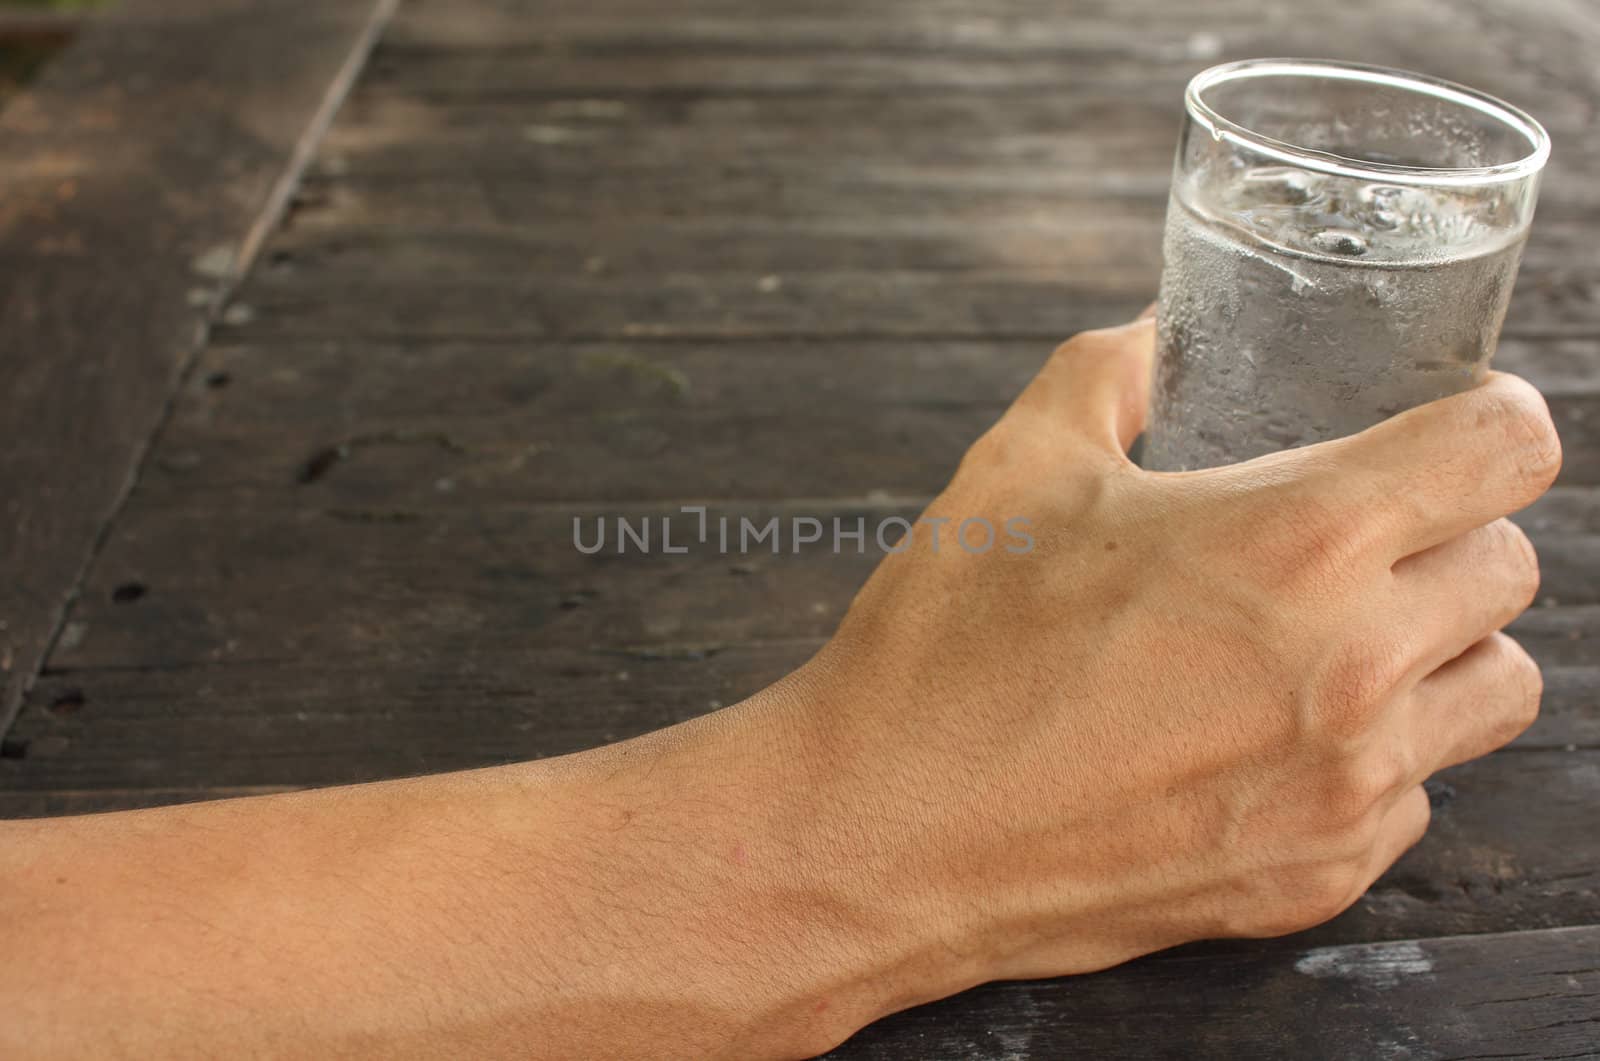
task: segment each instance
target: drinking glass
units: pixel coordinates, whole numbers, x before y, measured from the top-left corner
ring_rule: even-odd
[[[1481,92],[1421,75],[1354,64],[1304,60],[1252,60],[1213,67],[1190,81],[1167,216],[1157,330],[1157,362],[1142,463],[1159,471],[1210,467],[1357,432],[1403,409],[1470,388],[1484,377],[1506,310],[1549,148],[1548,134],[1532,117]]]

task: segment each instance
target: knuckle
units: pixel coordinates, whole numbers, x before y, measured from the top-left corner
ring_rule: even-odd
[[[1524,483],[1541,491],[1554,482],[1562,463],[1561,443],[1544,398],[1529,384],[1515,377],[1503,377],[1485,416],[1501,434],[1518,475]]]
[[[1256,938],[1270,938],[1291,935],[1311,927],[1326,918],[1317,918],[1305,910],[1301,904],[1292,899],[1282,899],[1271,905],[1256,904],[1246,911],[1238,911],[1231,914],[1220,934],[1229,937]]]
[[[1528,536],[1520,527],[1508,520],[1502,519],[1493,524],[1500,541],[1500,551],[1511,568],[1513,577],[1512,584],[1522,609],[1531,604],[1537,595],[1541,579],[1537,551]]]
[[[1369,807],[1375,809],[1387,805],[1393,795],[1418,782],[1420,756],[1404,741],[1390,740],[1381,743],[1379,752],[1367,762],[1361,772],[1361,792],[1369,801]]]
[[[1419,808],[1410,820],[1410,828],[1406,835],[1407,847],[1417,843],[1425,836],[1432,822],[1433,814],[1431,802],[1424,791],[1419,788],[1417,800]]]
[[[1312,491],[1297,491],[1281,499],[1265,519],[1253,513],[1236,538],[1240,556],[1252,573],[1276,589],[1324,585],[1347,572],[1366,545],[1366,535],[1359,522],[1341,515]]]
[[[1513,692],[1509,724],[1512,728],[1511,737],[1519,734],[1531,726],[1538,716],[1544,688],[1544,681],[1540,667],[1530,654],[1512,639],[1503,635],[1498,635],[1505,647],[1506,665],[1510,673]]]
[[[1360,756],[1336,771],[1327,789],[1325,806],[1330,822],[1337,826],[1365,826],[1373,819],[1375,810],[1381,806],[1390,794],[1412,780],[1408,774],[1408,765],[1399,754],[1387,754],[1380,756]]]
[[[1353,524],[1326,518],[1303,518],[1296,528],[1294,558],[1296,568],[1308,571],[1327,572],[1341,570],[1359,550],[1360,541]]]
[[[1338,861],[1330,860],[1303,864],[1276,870],[1270,880],[1254,879],[1239,889],[1243,900],[1226,911],[1218,928],[1221,935],[1250,938],[1270,938],[1302,931],[1338,916],[1353,901],[1356,879],[1353,869]]]
[[[1319,684],[1317,714],[1327,734],[1337,739],[1353,739],[1366,733],[1404,672],[1402,654],[1396,647],[1357,641],[1339,652],[1327,666]]]
[[[1353,866],[1343,861],[1333,861],[1309,868],[1302,872],[1294,898],[1296,916],[1305,927],[1323,923],[1337,916],[1350,906],[1357,894],[1357,874]]]
[[[1368,811],[1378,808],[1395,793],[1416,780],[1413,774],[1415,759],[1404,746],[1394,742],[1385,742],[1381,753],[1367,758],[1358,769],[1352,781],[1354,794],[1361,799]]]

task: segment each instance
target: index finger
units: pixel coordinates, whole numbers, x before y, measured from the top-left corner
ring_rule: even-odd
[[[1495,372],[1473,390],[1407,410],[1357,435],[1324,444],[1326,459],[1318,467],[1338,477],[1337,491],[1361,510],[1351,516],[1379,520],[1378,532],[1394,544],[1395,559],[1425,550],[1526,507],[1551,487],[1561,466],[1561,446],[1545,401],[1534,387],[1516,376]]]

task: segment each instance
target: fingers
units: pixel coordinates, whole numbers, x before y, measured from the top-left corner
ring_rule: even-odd
[[[1524,380],[1502,373],[1494,373],[1474,390],[1408,410],[1355,436],[1302,450],[1318,475],[1329,480],[1328,492],[1344,497],[1343,514],[1348,519],[1378,519],[1397,557],[1419,552],[1523,508],[1543,493],[1553,482],[1561,464],[1560,444],[1543,398]]]
[[[1365,883],[1368,887],[1423,837],[1431,820],[1431,806],[1426,792],[1420,783],[1403,792],[1386,813],[1380,825],[1365,875]]]
[[[1430,639],[1418,661],[1417,673],[1426,674],[1457,656],[1482,639],[1507,625],[1531,604],[1539,587],[1538,561],[1533,546],[1521,529],[1504,518],[1402,560],[1393,566],[1400,609],[1415,630],[1427,631]]]
[[[1485,755],[1517,737],[1536,720],[1543,682],[1537,665],[1513,639],[1502,633],[1493,633],[1423,679],[1412,691],[1409,716],[1414,727],[1413,746],[1419,750],[1428,773]]]
[[[1123,455],[1144,427],[1148,399],[1155,329],[1152,319],[1143,317],[1122,326],[1081,333],[1059,347],[1018,401],[1019,407],[1032,408],[1096,445]]]

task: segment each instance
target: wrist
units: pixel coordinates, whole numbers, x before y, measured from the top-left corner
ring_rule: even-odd
[[[635,1014],[644,1056],[800,1057],[821,1053],[886,1013],[949,994],[988,978],[942,889],[926,878],[926,829],[890,819],[906,801],[885,801],[866,775],[870,741],[848,750],[831,684],[809,667],[734,707],[618,746],[525,767],[506,814],[514,821],[533,804],[539,812],[516,828],[522,839],[512,847],[523,889],[529,1027],[572,1021],[562,998],[587,1000],[586,1011],[606,1020],[620,1008]]]
[[[928,871],[939,859],[927,849],[928,821],[917,818],[918,801],[887,798],[896,785],[894,765],[874,750],[874,739],[847,721],[855,707],[820,659],[725,713],[703,721],[716,723],[730,745],[744,750],[734,786],[741,809],[731,815],[748,830],[745,851],[769,853],[778,889],[770,895],[773,916],[809,942],[804,953],[787,955],[795,973],[795,1009],[815,1051],[824,1050],[881,1016],[955,993],[993,978],[980,893],[963,893]]]
[[[826,696],[816,670],[807,667],[737,706],[602,753],[591,763],[604,778],[599,802],[608,808],[594,830],[614,852],[602,861],[626,880],[603,885],[612,894],[652,881],[640,904],[662,894],[686,897],[665,919],[719,976],[691,988],[704,991],[703,1006],[736,1016],[698,1052],[701,1057],[718,1047],[737,1057],[810,1056],[825,1051],[882,1015],[961,990],[986,978],[969,956],[954,919],[910,863],[907,849],[885,838],[895,827],[873,803],[875,791],[850,776],[867,761],[843,752],[831,727],[843,703]],[[652,855],[647,865],[636,862],[644,838]]]
[[[790,786],[804,794],[795,830],[810,851],[801,861],[835,874],[832,885],[855,905],[872,949],[864,956],[874,975],[871,1019],[989,981],[1093,972],[1179,941],[1140,899],[1154,884],[1118,869],[1133,859],[1106,858],[1144,810],[1138,806],[1102,807],[1065,822],[1042,809],[1063,798],[1060,780],[1040,788],[1037,799],[1011,799],[980,779],[1002,775],[1017,791],[1043,772],[1025,753],[986,763],[996,752],[982,710],[970,712],[971,730],[930,729],[921,723],[940,714],[935,704],[859,702],[864,689],[915,689],[914,675],[886,673],[877,663],[867,683],[845,653],[829,651],[763,695],[778,700],[801,781]],[[1095,807],[1093,772],[1075,777],[1085,807]],[[929,764],[946,764],[946,773],[930,775]]]

